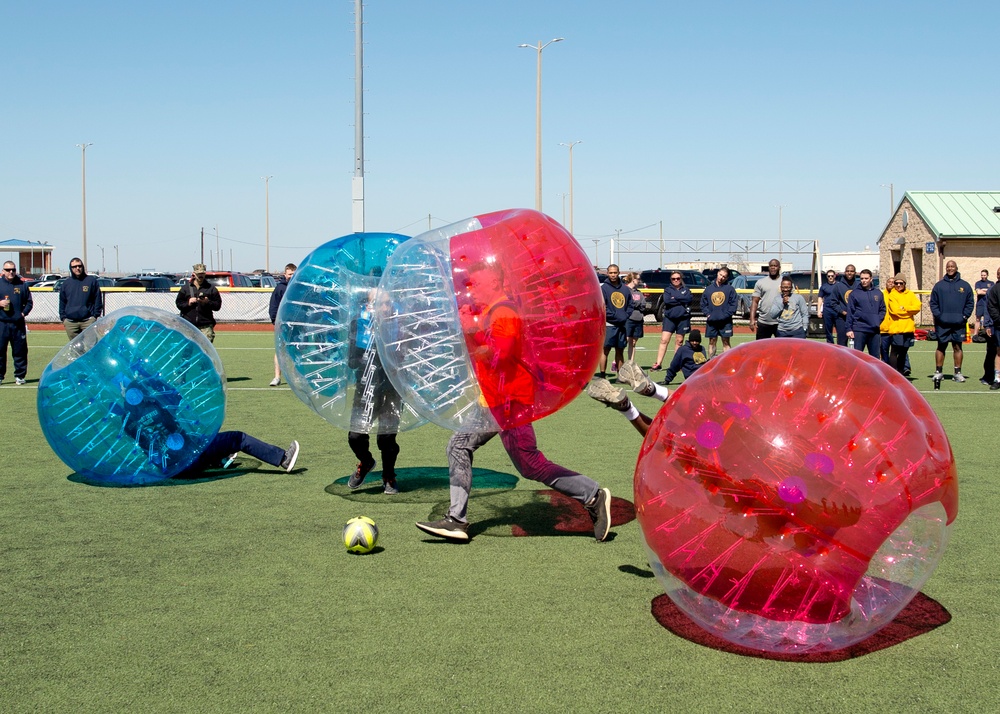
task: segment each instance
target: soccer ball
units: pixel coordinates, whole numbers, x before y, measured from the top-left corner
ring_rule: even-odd
[[[379,534],[378,528],[373,520],[365,516],[351,518],[345,525],[343,531],[343,541],[348,552],[358,554],[365,554],[371,552],[377,543]]]

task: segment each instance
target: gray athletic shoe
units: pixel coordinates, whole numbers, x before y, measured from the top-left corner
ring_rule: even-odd
[[[447,539],[453,541],[460,541],[464,542],[469,540],[468,531],[468,524],[460,522],[449,516],[437,521],[429,522],[418,522],[415,524],[417,528],[429,534]]]
[[[586,392],[591,398],[619,411],[627,411],[631,405],[624,388],[613,386],[607,379],[595,378],[589,382]]]
[[[299,453],[300,448],[298,441],[292,441],[289,447],[286,451],[281,462],[280,467],[286,470],[286,472],[290,472],[294,469]]]
[[[600,488],[590,505],[586,506],[589,513],[594,524],[594,533],[595,539],[599,542],[606,540],[610,531],[611,523],[611,497],[610,490],[606,488]]]
[[[958,382],[964,382],[966,381],[966,377],[962,373],[958,372],[956,372],[953,377],[953,381]]]
[[[641,368],[633,361],[628,361],[621,366],[618,373],[618,378],[619,382],[623,381],[630,384],[635,393],[645,396],[653,396],[655,393],[655,386]]]

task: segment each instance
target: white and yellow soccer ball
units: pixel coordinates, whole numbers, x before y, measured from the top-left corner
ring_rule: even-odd
[[[365,516],[351,518],[343,527],[343,542],[348,552],[356,554],[365,554],[371,552],[378,542],[379,532],[378,528],[373,520]]]

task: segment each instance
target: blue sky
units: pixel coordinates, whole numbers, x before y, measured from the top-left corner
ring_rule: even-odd
[[[606,261],[615,230],[630,238],[666,239],[776,239],[780,204],[785,240],[819,240],[822,252],[872,248],[889,215],[891,182],[897,203],[905,190],[998,190],[996,6],[970,2],[724,2],[509,0],[502,2],[371,0],[365,7],[366,229],[414,234],[458,219],[505,208],[534,206],[536,52],[517,45],[566,38],[543,52],[543,209],[562,221],[562,194],[568,190],[568,152],[559,142],[582,141],[574,150],[574,229],[584,249]],[[215,250],[217,225],[224,266],[246,271],[264,266],[264,175],[270,175],[270,268],[275,271],[330,239],[351,231],[354,119],[353,1],[347,0],[140,3],[39,1],[7,4],[0,14],[0,69],[5,107],[0,118],[0,237],[50,242],[60,268],[81,250],[80,143],[87,142],[88,265],[113,269],[116,244],[122,271],[186,269],[200,257],[199,232],[206,228],[206,252]],[[622,255],[623,267],[654,267],[657,256]]]

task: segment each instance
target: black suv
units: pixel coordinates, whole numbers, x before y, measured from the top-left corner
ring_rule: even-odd
[[[643,291],[647,298],[643,311],[647,314],[654,314],[657,321],[663,321],[663,314],[662,289],[670,285],[669,276],[674,273],[680,273],[685,286],[692,291],[691,311],[694,316],[702,314],[700,308],[701,294],[711,283],[705,275],[698,271],[685,269],[673,270],[658,270],[643,270],[639,277],[644,285]],[[650,289],[660,290],[652,293]]]

